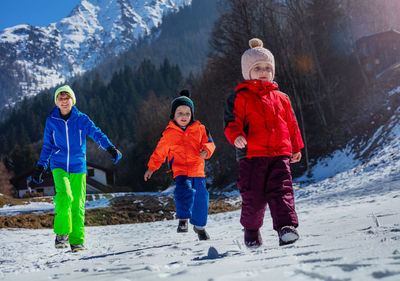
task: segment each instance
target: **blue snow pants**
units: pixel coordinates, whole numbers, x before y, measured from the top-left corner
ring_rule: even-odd
[[[207,224],[207,220],[209,203],[209,194],[206,188],[205,179],[204,177],[197,177],[177,176],[175,179],[176,187],[174,193],[175,203],[177,215],[178,219],[190,219],[190,223],[194,225],[199,227],[203,227]]]

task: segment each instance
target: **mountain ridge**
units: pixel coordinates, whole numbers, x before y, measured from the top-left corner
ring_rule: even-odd
[[[10,27],[0,31],[0,101],[3,106],[11,106],[25,97],[34,96],[42,90],[53,87],[66,80],[92,69],[106,59],[117,55],[131,48],[139,38],[149,35],[153,29],[160,25],[163,16],[171,12],[176,12],[183,7],[191,4],[193,0],[141,0],[137,1],[129,0],[108,1],[100,0],[82,0],[70,13],[67,17],[56,23],[52,23],[45,27],[39,27],[26,24]]]

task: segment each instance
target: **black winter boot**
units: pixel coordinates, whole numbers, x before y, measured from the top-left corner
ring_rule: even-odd
[[[65,235],[56,235],[55,244],[55,248],[59,249],[63,248],[67,248],[68,246],[69,239],[69,235],[67,234]]]
[[[210,238],[209,234],[208,234],[204,228],[200,229],[195,226],[194,225],[193,229],[195,233],[197,233],[199,240],[209,240]]]
[[[178,229],[177,227],[177,232],[180,233],[188,232],[188,220],[186,219],[184,220],[179,220]]]
[[[85,250],[87,249],[83,246],[85,245],[79,244],[72,244],[70,245],[72,253],[73,253],[80,251]]]

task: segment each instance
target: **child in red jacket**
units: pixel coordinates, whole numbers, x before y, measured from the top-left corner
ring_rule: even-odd
[[[188,232],[188,219],[194,226],[193,230],[198,234],[199,240],[206,240],[211,239],[205,229],[207,221],[209,200],[209,194],[206,188],[205,179],[205,163],[204,159],[209,159],[215,150],[215,146],[210,135],[204,126],[198,121],[194,121],[194,106],[188,90],[184,89],[180,94],[181,96],[173,100],[171,108],[170,122],[164,131],[148,163],[148,169],[144,175],[144,181],[150,179],[154,171],[158,169],[168,156],[168,165],[172,170],[176,185],[174,193],[175,203],[177,215],[179,222],[177,232]]]
[[[300,237],[297,232],[298,220],[295,208],[290,164],[301,161],[301,150],[304,146],[291,104],[287,95],[281,92],[273,81],[275,70],[274,58],[271,52],[263,47],[261,39],[253,39],[249,41],[251,48],[244,52],[241,62],[244,81],[238,85],[233,93],[228,98],[224,116],[225,128],[224,132],[229,142],[235,146],[239,163],[239,175],[237,184],[242,196],[241,222],[245,230],[244,237],[245,245],[249,247],[259,247],[262,243],[260,231],[263,221],[266,208],[268,204],[273,221],[273,227],[278,233],[280,246],[293,243]]]

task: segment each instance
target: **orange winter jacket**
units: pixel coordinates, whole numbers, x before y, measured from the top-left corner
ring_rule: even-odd
[[[205,126],[198,121],[196,121],[190,125],[184,130],[177,125],[172,121],[170,121],[157,145],[156,149],[151,156],[148,164],[148,168],[156,172],[168,156],[168,164],[173,173],[174,179],[178,176],[183,175],[190,177],[205,177],[205,163],[204,159],[200,157],[200,151],[205,149],[208,153],[206,159],[209,159],[215,150],[215,146],[210,135],[206,130]]]

